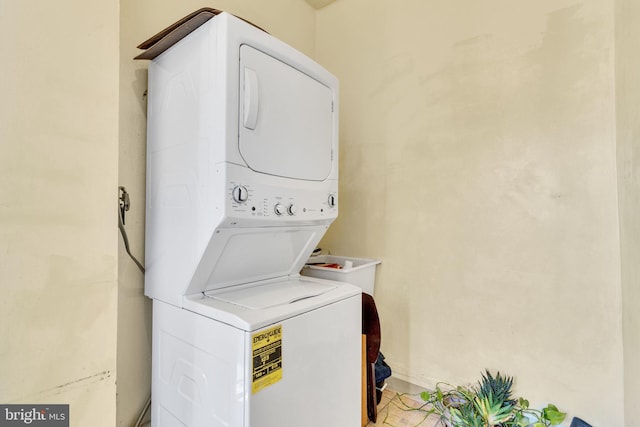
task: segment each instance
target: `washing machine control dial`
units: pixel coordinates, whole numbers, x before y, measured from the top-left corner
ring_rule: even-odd
[[[288,215],[292,216],[296,214],[297,210],[297,207],[292,203],[287,207],[287,211]]]
[[[329,207],[335,207],[337,203],[337,199],[335,195],[334,194],[330,194],[328,197],[328,203]]]
[[[233,200],[238,203],[242,203],[248,200],[248,191],[246,187],[240,185],[233,188],[232,193]]]
[[[278,203],[274,206],[274,212],[279,216],[284,214],[285,212],[285,208],[282,204]]]

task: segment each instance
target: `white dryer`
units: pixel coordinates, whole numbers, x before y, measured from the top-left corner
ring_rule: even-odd
[[[336,78],[310,59],[270,35],[227,13],[218,14],[151,61],[149,68],[147,162],[146,263],[145,294],[153,298],[152,425],[156,427],[178,426],[283,427],[353,427],[360,424],[361,304],[360,289],[347,284],[300,276],[299,271],[337,214],[338,142],[338,84]]]

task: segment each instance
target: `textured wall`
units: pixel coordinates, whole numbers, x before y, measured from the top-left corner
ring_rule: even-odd
[[[126,227],[129,234],[132,252],[140,259],[144,259],[145,148],[146,134],[146,113],[147,61],[133,61],[133,57],[140,52],[135,46],[187,14],[204,6],[225,10],[247,19],[306,54],[313,57],[315,50],[315,18],[313,9],[302,0],[278,0],[267,2],[259,0],[221,0],[213,4],[205,4],[196,1],[162,2],[147,0],[125,0],[121,2],[120,131],[120,157],[119,184],[125,186],[131,195],[132,207],[128,214]],[[143,277],[124,250],[124,245],[120,242],[119,259],[118,332],[118,375],[117,426],[131,426],[150,394],[151,344],[151,303],[143,294]]]
[[[71,426],[114,426],[115,416],[117,249],[116,218],[118,127],[118,1],[58,1],[0,2],[0,55],[3,59],[0,83],[0,239],[0,403],[70,403]]]
[[[517,377],[516,390],[540,406],[550,401],[596,425],[623,426],[620,250],[617,209],[614,74],[614,9],[611,1],[427,1],[341,0],[317,11],[317,59],[338,76],[341,84],[341,164],[340,215],[321,246],[337,254],[382,258],[376,295],[383,326],[383,350],[396,375],[427,387],[438,381],[465,382],[475,380],[484,368],[504,371]]]
[[[618,155],[618,187],[620,211],[621,244],[624,347],[625,387],[625,418],[627,427],[640,427],[640,408],[637,403],[637,398],[640,394],[640,262],[640,184],[640,85],[640,61],[637,56],[640,49],[640,5],[635,0],[616,0],[616,96]]]

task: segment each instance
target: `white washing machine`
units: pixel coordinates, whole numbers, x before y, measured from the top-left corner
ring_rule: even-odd
[[[361,320],[361,289],[342,283],[300,276],[299,271],[337,214],[338,142],[338,84],[335,78],[315,62],[261,30],[224,12],[209,20],[151,61],[149,68],[147,164],[146,267],[145,294],[153,299],[152,425],[156,427],[181,426],[280,427],[354,427],[360,424]]]

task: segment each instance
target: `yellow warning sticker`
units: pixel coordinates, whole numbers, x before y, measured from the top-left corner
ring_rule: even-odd
[[[252,348],[253,368],[252,393],[256,393],[261,390],[278,382],[282,377],[282,324],[274,327],[261,331],[252,335]]]

